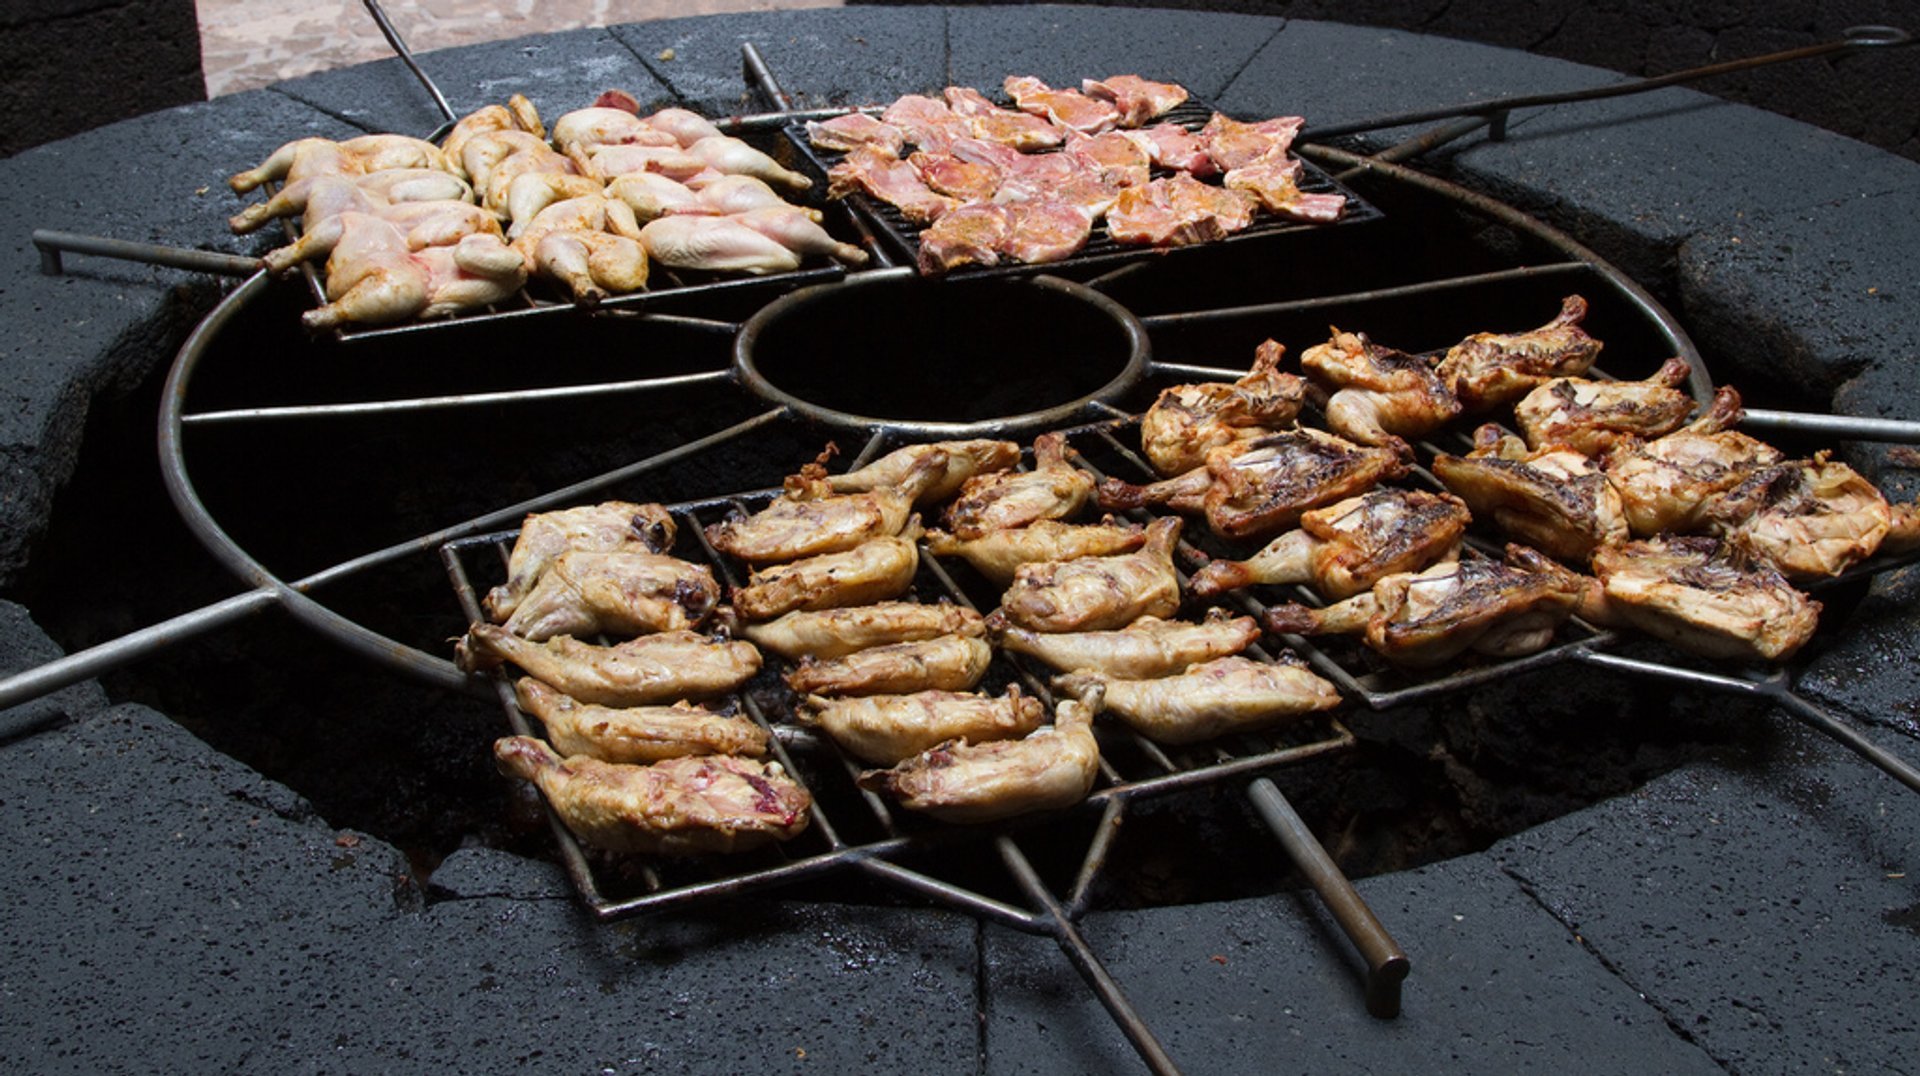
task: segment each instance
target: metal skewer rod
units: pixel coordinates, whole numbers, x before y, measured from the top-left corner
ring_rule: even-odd
[[[363,4],[376,23],[380,31],[396,54],[433,98],[434,103],[447,121],[451,122],[456,119],[456,113],[436,85],[420,66],[377,0],[363,0]]]
[[[500,392],[461,394],[340,404],[250,408],[183,414],[182,425],[202,425],[264,420],[352,415],[387,414],[441,410],[463,407],[593,397],[730,380],[730,369],[686,375]]]
[[[1739,424],[1746,428],[1852,439],[1913,444],[1920,443],[1920,422],[1905,420],[1794,412],[1760,409],[1745,409]]]
[[[262,259],[213,252],[36,228],[32,233],[32,241],[40,253],[43,273],[60,276],[64,271],[62,252],[85,254],[235,277],[245,277],[261,270]]]
[[[744,71],[751,83],[781,112],[791,111],[792,99],[781,87],[755,45],[750,42],[742,42],[742,55]]]

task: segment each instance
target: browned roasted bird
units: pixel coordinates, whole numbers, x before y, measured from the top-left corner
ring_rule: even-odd
[[[1476,432],[1475,449],[1464,458],[1441,452],[1432,463],[1433,473],[1467,504],[1476,519],[1491,521],[1508,535],[1554,556],[1583,563],[1598,546],[1624,540],[1628,537],[1628,526],[1620,495],[1608,478],[1586,456],[1565,447],[1550,446],[1538,451],[1529,450],[1518,437],[1502,434],[1497,426],[1487,425]]]
[[[964,483],[974,476],[1010,470],[1019,462],[1021,453],[1018,443],[1002,440],[979,439],[910,445],[893,451],[854,471],[824,476],[833,493],[857,493],[889,487],[906,487],[923,459],[939,453],[946,465],[933,480],[919,488],[916,503],[923,504],[944,500],[958,492]]]
[[[1604,547],[1592,557],[1597,580],[1580,607],[1580,615],[1598,623],[1635,628],[1702,656],[1750,661],[1777,661],[1791,656],[1814,634],[1821,604],[1798,591],[1771,567],[1741,565],[1733,551],[1711,536],[1668,536]]]
[[[456,662],[467,671],[484,670],[508,662],[577,700],[611,706],[635,706],[712,697],[733,691],[757,672],[762,660],[751,643],[717,641],[687,630],[646,635],[608,647],[594,646],[562,635],[540,643],[530,642],[496,625],[475,624],[456,650]]]
[[[900,535],[874,538],[844,552],[827,553],[756,570],[746,585],[733,590],[732,605],[747,620],[767,620],[795,610],[813,610],[866,605],[898,598],[909,589],[918,566],[918,525],[916,516]]]
[[[1702,509],[1709,524],[1752,561],[1774,568],[1791,580],[1809,580],[1838,574],[1890,544],[1890,549],[1911,548],[1920,537],[1920,509],[1911,504],[1893,508],[1876,488],[1853,469],[1822,452],[1810,460],[1790,460],[1754,471],[1736,486],[1713,497]]]
[[[1012,624],[999,612],[987,619],[989,633],[996,643],[1008,651],[1032,656],[1062,671],[1084,670],[1118,678],[1143,679],[1173,675],[1194,664],[1236,654],[1258,639],[1261,629],[1251,616],[1233,616],[1216,607],[1199,623],[1143,616],[1119,630],[1052,633],[1034,631]]]
[[[1436,562],[1454,559],[1470,517],[1466,504],[1451,495],[1383,488],[1302,514],[1300,528],[1275,538],[1255,556],[1245,561],[1215,560],[1195,573],[1189,583],[1193,595],[1206,597],[1253,584],[1308,583],[1329,599],[1338,600],[1366,591],[1385,575],[1422,569]]]
[[[891,765],[949,740],[963,738],[973,742],[1017,738],[1038,727],[1045,714],[1045,704],[1011,686],[1002,697],[937,689],[907,694],[835,698],[808,695],[794,716],[801,724],[822,729],[847,752],[874,765]]]
[[[1025,564],[1016,570],[1012,584],[1003,596],[1001,610],[1010,622],[1038,631],[1061,632],[1119,629],[1141,616],[1170,617],[1180,605],[1179,579],[1172,560],[1182,524],[1178,518],[1164,517],[1149,525],[1146,544],[1138,551],[1121,555]]]
[[[599,634],[632,635],[699,627],[719,603],[722,592],[710,568],[667,555],[641,551],[603,551],[569,550],[557,557],[504,623],[507,630],[536,642],[559,635],[580,637]]]
[[[985,632],[982,615],[969,608],[944,602],[931,604],[902,601],[888,601],[867,605],[811,611],[793,611],[769,622],[744,625],[740,631],[747,639],[792,661],[810,656],[824,661],[875,646],[930,639],[952,634],[978,636]]]
[[[526,517],[508,561],[508,580],[488,593],[483,603],[490,617],[502,622],[514,613],[520,600],[533,589],[541,576],[560,555],[568,550],[601,551],[630,550],[664,553],[673,547],[677,529],[670,513],[660,505],[612,501],[601,504],[533,514]]]
[[[948,822],[973,823],[993,821],[1031,812],[1067,808],[1086,798],[1098,774],[1099,748],[1091,728],[1092,710],[1078,699],[1062,699],[1056,707],[1054,723],[1020,739],[978,743],[961,740],[935,746],[887,770],[865,772],[858,778],[861,787],[890,794],[904,806]]]
[[[1506,563],[1477,557],[1384,578],[1371,591],[1318,610],[1298,605],[1273,606],[1267,611],[1267,628],[1278,633],[1321,634],[1361,634],[1367,645],[1394,663],[1411,667],[1429,667],[1446,663],[1469,649],[1500,658],[1534,653],[1548,645],[1557,627],[1574,611],[1588,581],[1526,546],[1508,545]]]
[[[962,539],[977,539],[995,530],[1023,526],[1045,519],[1063,519],[1075,515],[1091,493],[1094,481],[1091,475],[1072,464],[1064,433],[1042,434],[1034,443],[1035,466],[1029,471],[1004,471],[976,476],[966,481],[958,498],[947,508],[944,519],[950,532]]]
[[[1269,339],[1257,347],[1255,360],[1247,374],[1234,382],[1205,382],[1173,386],[1162,391],[1142,418],[1140,433],[1143,451],[1160,475],[1175,476],[1204,465],[1207,450],[1233,441],[1249,439],[1293,423],[1302,405],[1306,387],[1304,379],[1277,369],[1285,348]]]
[[[706,538],[715,548],[754,565],[782,563],[823,554],[847,551],[873,539],[899,535],[921,490],[942,477],[947,463],[944,453],[922,456],[897,483],[855,493],[834,493],[823,474],[792,476],[786,492],[752,515],[706,526]]]
[[[1437,366],[1437,374],[1469,412],[1478,412],[1515,400],[1551,378],[1583,375],[1592,367],[1603,346],[1579,327],[1588,312],[1588,303],[1579,295],[1565,297],[1559,316],[1540,328],[1517,334],[1476,333],[1451,348]]]
[[[1118,554],[1137,549],[1146,542],[1146,528],[1141,524],[1117,523],[1110,516],[1099,524],[1070,524],[1046,519],[1024,527],[995,530],[977,539],[963,540],[939,530],[927,532],[926,548],[936,556],[960,556],[991,581],[1004,588],[1022,564]]]
[[[1755,471],[1781,462],[1785,456],[1778,450],[1732,428],[1743,417],[1739,393],[1730,387],[1721,387],[1704,413],[1690,425],[1643,444],[1617,446],[1607,465],[1607,475],[1618,491],[1633,535],[1647,537],[1666,532],[1686,533],[1701,530],[1705,505],[1714,495],[1730,490]]]
[[[708,754],[764,756],[769,741],[765,730],[747,717],[723,714],[681,701],[671,705],[616,708],[580,702],[533,678],[524,676],[514,685],[519,707],[538,718],[547,731],[547,738],[563,756],[585,755],[608,762],[644,764],[681,756]]]
[[[1334,431],[1358,443],[1377,446],[1394,444],[1396,438],[1416,438],[1437,428],[1461,412],[1461,404],[1424,359],[1375,343],[1364,334],[1335,331],[1329,341],[1306,350],[1301,357],[1302,367],[1319,382],[1335,389],[1325,407],[1327,423]]]
[[[1680,388],[1690,375],[1687,362],[1677,358],[1668,360],[1657,372],[1642,381],[1600,381],[1571,377],[1555,378],[1530,391],[1515,407],[1515,418],[1529,446],[1537,450],[1550,445],[1563,445],[1602,462],[1619,446],[1662,436],[1679,429],[1693,409],[1694,399]]]
[[[563,758],[540,740],[516,736],[495,741],[495,757],[502,772],[535,783],[569,830],[585,844],[613,851],[680,855],[740,851],[798,835],[807,827],[812,798],[777,765],[724,755],[675,758],[646,766],[614,764],[583,756]]]
[[[1097,697],[1104,691],[1104,709],[1147,738],[1166,744],[1191,744],[1230,733],[1254,731],[1303,714],[1333,708],[1341,702],[1334,686],[1301,666],[1257,661],[1242,656],[1229,656],[1197,664],[1176,675],[1147,679],[1123,679],[1091,671],[1072,672],[1054,678],[1055,689],[1080,697]]]
[[[983,677],[992,659],[992,647],[978,636],[948,635],[933,639],[880,645],[832,659],[804,659],[783,677],[795,692],[827,696],[875,695],[880,694],[899,695],[931,690],[966,691],[975,687]]]

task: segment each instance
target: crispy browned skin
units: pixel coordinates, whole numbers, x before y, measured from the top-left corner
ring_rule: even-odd
[[[1362,634],[1368,646],[1396,663],[1413,668],[1441,665],[1470,649],[1498,657],[1518,656],[1542,649],[1551,641],[1554,630],[1572,613],[1586,589],[1586,580],[1527,547],[1508,545],[1508,564],[1478,557],[1384,578],[1369,592],[1317,610],[1294,604],[1270,607],[1266,619],[1268,630],[1280,633],[1321,634]]]
[[[672,549],[677,529],[670,513],[661,505],[612,502],[528,515],[509,558],[507,582],[489,592],[484,602],[488,615],[497,622],[506,620],[555,559],[568,550],[607,551],[628,549],[658,553]]]
[[[1045,715],[1045,706],[1038,699],[1023,696],[1016,685],[999,697],[967,692],[931,690],[906,694],[832,698],[809,695],[794,716],[800,723],[823,729],[846,751],[871,764],[890,765],[947,741],[962,738],[975,742],[1020,737],[1038,726]]]
[[[720,588],[710,568],[666,555],[640,551],[599,552],[571,550],[560,555],[516,607],[504,628],[535,642],[558,635],[587,636],[598,634],[629,635],[694,628],[704,622],[720,600]]]
[[[1038,631],[1089,631],[1121,628],[1142,615],[1166,617],[1177,611],[1180,603],[1179,580],[1171,558],[1182,526],[1178,518],[1167,517],[1150,524],[1146,546],[1130,554],[1021,565],[1002,600],[1002,611],[1010,622]]]
[[[1713,528],[1751,560],[1772,567],[1790,579],[1804,580],[1836,575],[1877,552],[1894,522],[1893,510],[1875,487],[1851,468],[1821,452],[1811,460],[1793,460],[1756,470],[1733,488],[1714,497],[1703,509]]]
[[[705,754],[727,754],[760,757],[766,753],[768,742],[766,731],[744,716],[720,714],[682,701],[665,706],[615,708],[580,702],[529,676],[516,681],[515,690],[520,708],[541,720],[550,741],[563,756],[585,755],[609,762],[650,763],[668,758]]]
[[[501,772],[535,783],[570,831],[585,844],[613,851],[681,855],[740,851],[797,835],[808,826],[811,797],[776,765],[723,755],[676,758],[645,766],[610,763],[583,756],[563,758],[540,740],[516,736],[495,741],[495,757]]]
[[[1237,653],[1258,639],[1261,629],[1251,616],[1235,617],[1215,607],[1201,624],[1143,616],[1119,630],[1057,633],[1036,632],[1009,623],[1001,613],[987,619],[991,636],[1003,649],[1035,657],[1062,671],[1084,670],[1116,678],[1145,679],[1175,674],[1194,664]]]
[[[1142,418],[1140,432],[1143,451],[1158,472],[1166,476],[1177,475],[1203,465],[1208,449],[1286,426],[1294,421],[1305,399],[1305,380],[1277,369],[1285,348],[1271,339],[1258,346],[1254,362],[1246,375],[1233,382],[1205,382],[1173,386],[1162,391]]]
[[[926,537],[927,550],[938,556],[960,556],[995,584],[1005,587],[1022,564],[1094,556],[1108,556],[1138,549],[1146,540],[1146,528],[1141,524],[1115,523],[1110,516],[1103,523],[1075,525],[1046,519],[1024,527],[996,530],[974,540],[962,540],[943,531],[930,531]]]
[[[1150,739],[1167,744],[1191,744],[1230,733],[1256,730],[1311,712],[1333,708],[1342,701],[1331,684],[1302,667],[1229,656],[1194,665],[1177,675],[1144,679],[1124,679],[1084,670],[1055,677],[1055,689],[1084,698],[1096,686],[1104,692],[1104,709]]]
[[[1394,573],[1420,570],[1438,561],[1454,559],[1470,517],[1466,505],[1451,495],[1383,488],[1303,514],[1300,528],[1280,536],[1246,561],[1215,560],[1195,573],[1189,583],[1193,595],[1206,597],[1253,584],[1308,583],[1334,601],[1368,590],[1381,578]]]
[[[1607,475],[1619,493],[1633,535],[1646,537],[1669,531],[1682,533],[1700,530],[1704,523],[1703,510],[1713,496],[1731,489],[1755,471],[1783,461],[1783,453],[1732,428],[1743,416],[1739,393],[1730,387],[1721,387],[1704,413],[1690,425],[1644,444],[1617,444],[1607,463]]]
[[[691,631],[662,632],[606,647],[595,646],[561,635],[540,643],[529,642],[496,625],[475,624],[455,653],[459,665],[470,672],[509,662],[575,699],[610,706],[633,706],[712,697],[733,691],[759,670],[761,657],[751,643],[715,641]]]
[[[1056,707],[1055,723],[1019,739],[980,743],[963,740],[937,745],[885,771],[870,771],[859,775],[860,786],[894,796],[902,805],[946,821],[962,823],[988,822],[1031,812],[1066,808],[1085,799],[1098,774],[1099,748],[1091,728],[1092,709],[1077,699],[1062,699]]]
[[[1555,378],[1530,391],[1515,407],[1515,419],[1530,447],[1537,449],[1553,444],[1564,445],[1599,461],[1609,457],[1616,448],[1677,431],[1694,408],[1694,399],[1680,388],[1688,380],[1689,364],[1677,358],[1668,360],[1657,372],[1642,381],[1597,381],[1580,378]]]
[[[998,529],[1024,526],[1043,519],[1063,519],[1074,515],[1086,501],[1094,484],[1093,476],[1071,464],[1064,434],[1048,433],[1034,441],[1035,465],[1030,471],[1005,471],[973,477],[963,485],[960,495],[946,510],[947,529],[960,539],[976,539]]]
[[[1671,536],[1601,548],[1592,560],[1599,583],[1579,609],[1582,615],[1601,623],[1637,628],[1687,651],[1709,657],[1753,661],[1776,661],[1792,656],[1816,630],[1821,605],[1795,589],[1771,567],[1742,567],[1717,538]]]
[[[1328,342],[1308,349],[1302,354],[1301,365],[1313,378],[1335,389],[1326,406],[1327,423],[1336,433],[1361,444],[1380,446],[1393,444],[1395,438],[1418,437],[1439,427],[1459,413],[1462,405],[1423,358],[1373,343],[1365,334],[1336,331]]]
[[[1467,504],[1476,519],[1491,521],[1511,537],[1559,558],[1584,562],[1599,545],[1628,538],[1628,525],[1619,493],[1605,474],[1597,469],[1587,457],[1558,445],[1531,452],[1517,437],[1501,435],[1497,427],[1485,426],[1476,435],[1476,449],[1464,458],[1441,452],[1431,464],[1435,475]]]
[[[928,640],[896,643],[864,649],[838,658],[821,660],[805,659],[783,677],[793,690],[802,694],[833,695],[907,694],[927,690],[967,691],[978,685],[992,659],[992,649],[983,638],[958,635],[950,635]]]
[[[903,535],[872,539],[848,551],[824,554],[755,571],[747,585],[734,589],[733,606],[747,620],[768,620],[791,611],[867,605],[900,597],[910,587],[918,564],[918,527],[916,523]]]
[[[873,646],[928,639],[951,634],[977,636],[985,632],[981,615],[972,609],[943,602],[933,604],[899,601],[891,601],[853,607],[791,612],[769,622],[744,625],[742,634],[757,645],[793,660],[809,656],[821,659],[837,658]]]
[[[1517,334],[1477,333],[1451,348],[1436,369],[1440,377],[1468,411],[1481,411],[1517,399],[1552,377],[1581,376],[1592,367],[1603,345],[1579,328],[1589,309],[1583,296],[1566,296],[1559,316],[1540,328]]]
[[[1231,539],[1266,537],[1296,525],[1306,511],[1343,500],[1406,472],[1407,462],[1403,449],[1364,447],[1320,431],[1303,428],[1274,434],[1253,442],[1247,452],[1234,454],[1223,448],[1209,453],[1207,467],[1211,480],[1203,503],[1208,521],[1215,534]]]

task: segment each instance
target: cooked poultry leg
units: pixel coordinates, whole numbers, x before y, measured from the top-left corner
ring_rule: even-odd
[[[1783,660],[1796,652],[1814,633],[1822,605],[1796,590],[1777,572],[1768,567],[1740,567],[1719,540],[1707,537],[1667,537],[1603,547],[1592,558],[1598,581],[1580,607],[1581,615],[1598,623],[1636,628],[1685,650],[1702,656],[1758,662]]]
[[[1517,399],[1551,378],[1584,375],[1595,362],[1603,345],[1579,328],[1588,311],[1588,303],[1579,295],[1565,297],[1559,316],[1540,328],[1517,334],[1477,333],[1451,348],[1438,365],[1436,373],[1469,411],[1482,411]]]
[[[558,201],[541,210],[521,231],[513,246],[523,255],[529,270],[565,283],[577,302],[592,304],[612,294],[625,294],[644,288],[648,272],[647,254],[639,240],[641,229],[626,203],[595,194]]]
[[[1465,504],[1451,495],[1382,488],[1302,515],[1300,529],[1280,535],[1248,561],[1214,561],[1194,574],[1189,585],[1196,596],[1206,597],[1253,584],[1309,583],[1329,599],[1339,600],[1371,589],[1375,582],[1390,574],[1420,570],[1436,562],[1455,559],[1470,515]]]
[[[1530,391],[1515,407],[1515,417],[1529,446],[1537,450],[1550,445],[1562,445],[1604,462],[1618,446],[1665,435],[1678,429],[1693,409],[1693,399],[1681,389],[1690,374],[1687,362],[1677,358],[1668,360],[1659,370],[1643,381],[1597,381],[1571,377],[1555,378]]]
[[[1878,551],[1894,524],[1894,513],[1881,493],[1854,470],[1821,452],[1811,460],[1790,461],[1757,470],[1735,487],[1713,497],[1702,509],[1706,518],[1728,541],[1753,561],[1772,567],[1791,580],[1807,580],[1836,575]]]
[[[1584,562],[1598,546],[1627,539],[1628,525],[1620,495],[1608,478],[1583,455],[1558,445],[1532,452],[1518,439],[1489,424],[1476,432],[1476,448],[1464,458],[1441,452],[1433,461],[1432,472],[1468,505],[1475,517],[1492,521],[1510,535],[1562,559]]]
[[[973,476],[1009,470],[1019,463],[1021,452],[1019,445],[1011,440],[980,440],[946,441],[906,446],[889,453],[855,471],[827,475],[826,480],[833,493],[851,493],[901,485],[923,457],[938,454],[944,458],[944,469],[917,493],[916,505],[940,501],[952,496]]]
[[[664,553],[674,546],[677,528],[671,515],[662,505],[612,501],[600,504],[527,515],[509,557],[507,582],[489,591],[482,603],[490,617],[501,622],[513,615],[519,602],[560,555],[570,550],[597,551],[636,551]]]
[[[950,691],[923,691],[919,693],[832,699],[810,695],[795,714],[800,723],[825,730],[846,752],[875,765],[891,765],[947,741],[962,737],[973,742],[1018,738],[1037,728],[1046,712],[1042,701],[1022,695],[1016,685],[1000,697]]]
[[[1147,679],[1123,679],[1084,669],[1054,678],[1055,689],[1084,698],[1104,695],[1104,712],[1113,713],[1136,731],[1157,742],[1184,746],[1231,733],[1255,731],[1303,714],[1334,708],[1342,700],[1331,684],[1302,667],[1229,656],[1194,665],[1178,675]]]
[[[745,625],[741,633],[753,643],[793,661],[809,656],[828,661],[873,646],[930,639],[952,634],[979,636],[985,631],[982,617],[972,609],[947,603],[885,602],[871,605],[789,613],[771,622]]]
[[[1125,555],[1021,564],[1002,600],[1002,610],[1009,621],[1034,631],[1053,632],[1095,631],[1120,628],[1143,615],[1170,617],[1180,606],[1179,579],[1171,559],[1182,525],[1178,518],[1158,518],[1149,526],[1144,548]]]
[[[1619,492],[1632,534],[1645,537],[1665,532],[1691,532],[1702,527],[1704,507],[1714,495],[1730,490],[1755,471],[1781,462],[1785,457],[1777,450],[1732,428],[1742,417],[1741,401],[1736,389],[1721,387],[1704,414],[1689,426],[1641,445],[1627,443],[1617,446],[1607,465],[1607,475]]]
[[[916,518],[900,536],[876,538],[847,551],[814,556],[754,572],[746,586],[735,589],[732,603],[741,616],[749,620],[768,620],[791,611],[866,605],[897,598],[911,586],[918,563],[917,539],[920,533]]]
[[[1207,382],[1175,386],[1162,391],[1140,421],[1143,452],[1162,476],[1178,475],[1204,465],[1207,450],[1233,441],[1252,438],[1293,423],[1304,401],[1306,382],[1296,375],[1279,372],[1278,365],[1286,349],[1271,339],[1258,346],[1255,359],[1247,374],[1231,383]]]
[[[978,539],[997,529],[1025,526],[1040,520],[1063,519],[1077,513],[1093,489],[1094,477],[1072,464],[1064,433],[1042,434],[1034,443],[1035,462],[1032,471],[1002,471],[968,478],[959,496],[947,509],[944,517],[950,532],[964,540]]]
[[[497,625],[475,624],[456,650],[456,662],[466,671],[480,671],[511,661],[525,672],[580,701],[618,707],[647,705],[722,695],[737,689],[757,672],[761,663],[759,652],[748,642],[717,642],[687,630],[646,635],[609,647],[593,646],[562,635],[540,643],[530,642]]]
[[[1231,617],[1224,609],[1210,609],[1204,622],[1198,624],[1143,616],[1119,631],[1051,633],[1034,632],[1014,625],[998,612],[987,620],[990,637],[1005,650],[1032,656],[1062,671],[1082,670],[1115,678],[1146,679],[1173,675],[1194,664],[1238,653],[1258,639],[1261,630],[1251,616]]]
[[[1063,809],[1084,800],[1098,775],[1099,749],[1091,728],[1092,710],[1078,699],[1062,699],[1056,707],[1055,722],[1019,740],[972,744],[964,740],[931,748],[889,770],[863,772],[858,781],[863,788],[893,795],[903,806],[948,822],[967,823],[987,822],[1041,810]]]
[[[706,526],[706,538],[718,549],[753,565],[772,564],[849,550],[873,539],[898,534],[906,524],[920,491],[943,478],[947,463],[943,454],[922,455],[899,483],[857,493],[834,493],[825,475],[804,473],[788,478],[788,492],[753,515]]]
[[[1302,367],[1317,379],[1336,388],[1326,406],[1327,424],[1337,433],[1359,443],[1378,446],[1393,444],[1398,437],[1420,437],[1452,419],[1461,409],[1460,402],[1422,358],[1372,343],[1364,334],[1335,332],[1329,342],[1307,349],[1301,356]]]
[[[536,784],[569,830],[585,844],[613,851],[680,855],[740,851],[797,835],[808,825],[811,796],[787,776],[779,765],[722,755],[670,759],[650,766],[618,765],[583,756],[563,759],[540,740],[516,736],[497,740],[494,750],[501,771]]]
[[[798,693],[830,696],[905,694],[931,690],[966,691],[975,687],[984,675],[992,658],[992,649],[984,639],[960,635],[950,635],[928,640],[896,643],[863,649],[839,658],[820,660],[806,658],[783,678]]]
[[[1361,493],[1381,481],[1404,475],[1409,463],[1402,452],[1391,447],[1363,447],[1317,430],[1304,428],[1276,433],[1251,442],[1243,453],[1228,445],[1210,451],[1207,464],[1210,483],[1204,498],[1204,511],[1215,534],[1231,539],[1264,537],[1296,525],[1304,512]]]
[[[610,552],[573,550],[561,554],[505,622],[505,629],[536,643],[560,634],[580,637],[601,634],[630,635],[697,628],[720,602],[720,588],[710,568],[665,555],[639,551]]]
[[[1146,528],[1139,524],[1117,524],[1109,517],[1100,524],[1073,525],[1047,519],[1022,527],[995,530],[978,539],[963,540],[938,529],[926,535],[927,550],[937,556],[960,556],[998,587],[1006,588],[1020,565],[1044,561],[1065,561],[1086,557],[1101,557],[1130,552],[1146,543]]]
[[[680,701],[670,706],[615,708],[579,702],[528,676],[516,681],[515,690],[519,708],[541,720],[549,739],[562,756],[584,755],[608,762],[642,764],[691,755],[722,754],[758,757],[766,755],[769,739],[764,729],[744,716],[722,714]]]

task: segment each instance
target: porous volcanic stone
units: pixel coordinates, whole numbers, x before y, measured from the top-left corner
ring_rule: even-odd
[[[105,694],[95,681],[83,681],[45,696],[0,711],[0,743],[58,722],[78,720],[106,705]],[[0,676],[40,666],[64,656],[59,647],[34,623],[26,607],[0,599]]]
[[[1204,101],[1217,98],[1286,23],[1274,18],[1135,9],[1041,5],[1016,8],[957,8],[950,11],[950,79],[998,97],[1005,76],[1030,74],[1058,88],[1078,89],[1082,80],[1126,73],[1179,82]]]

